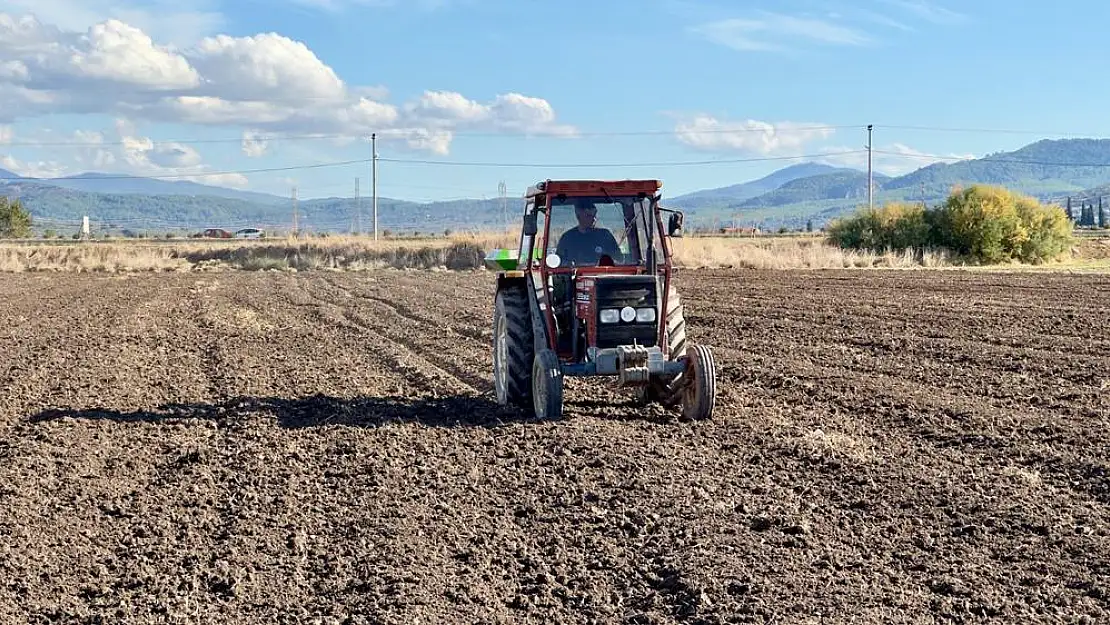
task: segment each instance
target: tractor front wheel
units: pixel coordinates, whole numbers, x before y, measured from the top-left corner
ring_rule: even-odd
[[[681,394],[682,404],[682,414],[684,419],[694,421],[706,420],[711,419],[715,404],[716,384],[716,372],[715,363],[712,353],[708,347],[700,345],[691,345],[687,351],[688,362]]]
[[[665,336],[670,360],[677,360],[687,352],[686,329],[682,299],[676,288],[672,284],[668,290],[667,313],[665,319]],[[685,381],[681,373],[673,377],[663,376],[653,376],[648,384],[636,390],[636,397],[640,405],[658,403],[668,408],[676,407],[681,401],[681,389]]]
[[[561,365],[555,353],[549,349],[544,349],[536,353],[532,373],[532,385],[533,409],[536,418],[542,420],[557,420],[562,418],[563,408],[563,375]]]

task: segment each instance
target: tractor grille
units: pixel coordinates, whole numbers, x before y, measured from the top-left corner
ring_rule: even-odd
[[[635,308],[654,307],[659,317],[658,304],[659,280],[653,276],[609,276],[596,278],[596,300],[598,315],[602,309],[612,308],[619,309],[629,306]],[[601,324],[597,318],[597,347],[603,349],[636,343],[643,346],[656,346],[658,337],[658,319],[655,323],[620,322],[613,324]]]

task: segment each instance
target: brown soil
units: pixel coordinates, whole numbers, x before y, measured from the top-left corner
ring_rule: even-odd
[[[632,622],[1106,622],[1110,615],[1110,387],[1109,281],[1107,277],[943,272],[685,272],[679,275],[692,338],[714,346],[720,371],[718,412],[713,422],[686,424],[656,407],[643,410],[604,383],[571,380],[565,420],[536,424],[494,404],[490,391],[490,274],[386,271],[369,273],[221,273],[147,276],[0,275],[0,610],[2,622],[226,622],[247,623]]]

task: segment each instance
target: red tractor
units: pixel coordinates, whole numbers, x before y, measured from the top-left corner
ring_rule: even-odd
[[[500,404],[519,406],[541,419],[559,419],[563,412],[563,376],[613,376],[621,387],[633,388],[643,403],[656,402],[668,407],[680,406],[683,417],[690,420],[710,419],[715,405],[715,363],[709,347],[688,343],[681,299],[674,286],[669,237],[680,236],[682,213],[660,207],[660,180],[593,181],[546,181],[528,188],[518,251],[498,250],[487,256],[487,265],[498,271],[493,328],[493,365],[496,394]]]

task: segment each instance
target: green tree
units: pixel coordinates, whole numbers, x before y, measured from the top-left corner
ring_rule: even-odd
[[[31,236],[32,221],[30,213],[24,208],[18,199],[13,200],[6,197],[0,197],[0,238],[23,238]]]
[[[874,209],[863,208],[854,215],[835,221],[828,230],[828,238],[840,247],[878,251],[933,247],[947,248],[962,256],[982,262],[995,263],[1014,261],[1037,263],[1055,259],[1065,254],[1072,246],[1072,225],[1063,207],[1042,204],[1034,199],[996,186],[977,185],[954,191],[943,204],[932,209],[896,202]]]
[[[874,209],[863,208],[855,215],[846,219],[835,220],[828,229],[828,237],[840,247],[878,251],[895,250],[924,247],[928,244],[929,230],[925,210],[920,205],[900,202],[893,202]]]

